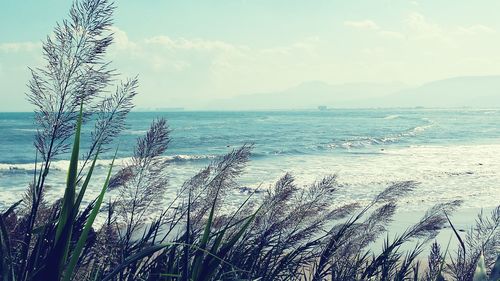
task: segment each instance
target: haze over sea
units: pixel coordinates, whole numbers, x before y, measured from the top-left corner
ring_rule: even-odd
[[[286,172],[291,172],[300,183],[306,184],[332,173],[338,174],[339,182],[343,185],[339,194],[343,202],[369,200],[378,192],[392,182],[402,180],[414,180],[421,183],[418,189],[404,199],[403,210],[422,211],[435,203],[458,199],[464,199],[464,208],[489,208],[498,205],[498,190],[500,179],[500,109],[336,109],[325,111],[292,111],[192,112],[188,111],[168,112],[132,112],[128,118],[128,128],[121,134],[117,161],[119,165],[129,160],[136,138],[144,134],[154,117],[165,117],[170,124],[172,141],[164,159],[170,162],[170,183],[172,196],[182,183],[211,160],[245,143],[255,144],[251,162],[241,182],[249,189],[234,192],[235,201],[227,203],[236,204],[254,188],[265,188]],[[0,113],[0,195],[2,207],[19,200],[33,177],[35,151],[32,144],[35,132],[31,113]],[[68,155],[64,155],[52,164],[49,196],[53,199],[63,194]],[[111,151],[101,156],[94,184],[87,198],[93,198],[104,180],[104,172],[111,158]],[[89,135],[91,128],[84,128],[84,138]]]

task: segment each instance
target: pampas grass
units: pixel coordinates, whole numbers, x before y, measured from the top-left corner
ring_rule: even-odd
[[[460,206],[460,201],[441,203],[429,209],[421,219],[398,235],[390,236],[386,227],[391,223],[401,197],[417,188],[418,183],[411,181],[393,183],[367,203],[343,203],[337,195],[339,187],[336,175],[329,175],[304,187],[298,187],[293,176],[287,173],[258,196],[253,193],[235,210],[229,212],[224,209],[230,191],[242,189],[238,181],[251,157],[253,145],[245,144],[216,159],[179,187],[175,196],[165,197],[168,165],[160,156],[168,149],[171,132],[165,119],[154,120],[146,134],[138,139],[130,162],[114,172],[112,163],[97,198],[86,198],[86,190],[91,182],[94,167],[102,152],[112,149],[110,145],[123,128],[137,89],[137,79],[130,79],[119,84],[113,94],[105,96],[114,74],[103,56],[113,37],[109,30],[115,5],[105,0],[83,0],[75,2],[70,11],[70,19],[57,25],[54,34],[46,39],[43,50],[47,64],[45,68],[32,70],[28,98],[35,106],[35,121],[38,126],[34,144],[40,161],[24,198],[0,214],[0,277],[7,281],[58,280],[349,280],[497,280],[499,272],[500,206],[489,216],[480,214],[475,225],[462,237],[456,233],[461,246],[456,253],[450,253],[435,242],[429,245],[444,226],[452,223],[447,216]],[[44,195],[52,161],[72,149],[64,197],[54,203],[46,201]],[[81,129],[84,124],[94,126],[87,151],[80,148]],[[426,268],[422,269],[422,252],[427,247],[431,248]],[[379,239],[385,239],[381,251],[375,251],[373,245]],[[97,215],[104,218],[102,225],[94,225]],[[109,189],[119,196],[106,197]],[[409,250],[401,250],[408,244],[415,245]]]

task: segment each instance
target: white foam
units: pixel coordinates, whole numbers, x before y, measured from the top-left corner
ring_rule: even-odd
[[[291,157],[269,160],[267,164],[255,163],[252,167],[249,178],[258,178],[265,182],[264,186],[271,184],[279,173],[271,171],[273,166],[281,166],[280,172],[291,171],[296,175],[302,184],[307,184],[322,175],[338,173],[339,181],[347,187],[342,195],[345,200],[368,200],[392,182],[407,180],[414,180],[420,182],[420,186],[404,200],[404,208],[410,210],[423,210],[437,203],[459,199],[464,201],[464,206],[472,208],[491,207],[500,204],[499,193],[500,195],[500,144],[484,145],[419,146],[402,148],[387,148],[378,154],[334,155],[328,155],[309,157]]]
[[[181,155],[168,156],[164,156],[163,159],[167,161],[187,161],[198,160],[213,159],[217,157],[216,155],[187,155],[179,154]]]
[[[351,139],[345,140],[339,145],[335,143],[326,145],[330,148],[334,148],[341,147],[345,149],[348,149],[360,147],[365,147],[373,145],[377,145],[391,143],[395,143],[400,141],[403,139],[413,137],[419,135],[423,133],[427,130],[435,126],[435,125],[431,120],[427,119],[421,119],[427,122],[427,124],[417,126],[402,132],[381,137],[359,137]]]
[[[162,156],[161,159],[168,162],[175,162],[190,161],[199,160],[214,159],[218,156],[214,155],[189,155],[179,154],[181,155]],[[0,163],[0,171],[5,170],[16,171],[14,170],[25,171],[32,171],[35,167],[35,163],[9,164],[11,163]],[[51,162],[51,170],[62,171],[67,171],[69,164],[69,160],[57,160]],[[126,157],[122,158],[118,158],[114,161],[116,166],[120,166],[124,165],[133,159],[130,157]],[[96,161],[96,166],[107,166],[111,164],[112,159],[104,159]],[[83,165],[83,161],[79,161],[79,166]],[[40,167],[41,163],[38,163],[38,167]]]
[[[20,164],[16,164],[0,163],[0,170],[9,170],[13,171],[18,170],[25,170],[27,171],[34,170],[35,165],[34,163]]]
[[[133,135],[145,135],[147,132],[147,130],[132,130],[128,129],[123,131],[124,134]]]
[[[391,120],[396,119],[400,117],[400,115],[389,115],[387,116],[386,116],[382,119]]]
[[[339,182],[344,186],[339,192],[337,200],[343,203],[369,200],[392,182],[406,180],[414,180],[420,182],[420,186],[402,200],[401,209],[422,211],[437,203],[459,199],[464,200],[464,207],[477,208],[495,206],[499,204],[500,184],[500,141],[496,144],[434,146],[416,146],[400,148],[386,147],[384,151],[373,154],[342,154],[326,153],[322,155],[287,155],[267,157],[251,162],[240,180],[245,186],[254,187],[261,185],[265,187],[273,183],[286,172],[291,172],[296,176],[299,186],[307,184],[328,174],[337,173]],[[205,162],[190,162],[186,165],[176,165],[175,161],[167,170],[170,181],[169,193],[175,191],[184,181],[196,173]],[[31,177],[27,176],[24,186],[0,186],[0,200],[6,204],[21,196]],[[48,195],[49,200],[55,199],[62,194],[64,188],[65,172],[55,172],[48,183],[52,187]],[[97,196],[105,177],[105,170],[101,169],[94,176],[86,198]],[[131,158],[120,158],[117,163],[118,166]],[[109,165],[109,160],[102,160],[99,165]],[[184,155],[177,158],[189,159],[193,156]],[[62,169],[68,162],[58,162]]]
[[[31,132],[36,132],[39,130],[35,129],[30,129],[16,128],[17,129],[12,129],[16,131]]]

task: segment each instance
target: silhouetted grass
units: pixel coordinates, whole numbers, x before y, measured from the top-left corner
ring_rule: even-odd
[[[442,203],[430,208],[420,220],[396,236],[389,236],[387,229],[396,211],[398,200],[416,188],[418,183],[411,181],[393,183],[366,204],[356,203],[344,204],[337,195],[340,186],[335,175],[330,175],[305,187],[298,187],[292,175],[286,174],[259,196],[252,194],[236,210],[228,211],[223,208],[229,191],[240,188],[238,180],[250,158],[253,146],[246,144],[213,161],[178,188],[173,199],[166,200],[168,165],[161,157],[170,143],[169,127],[164,119],[155,120],[145,136],[138,138],[131,160],[113,173],[113,162],[97,198],[85,198],[100,153],[105,151],[124,127],[125,117],[132,107],[132,98],[136,95],[137,79],[132,79],[120,84],[110,97],[104,95],[113,74],[103,56],[113,37],[109,32],[114,6],[105,0],[85,0],[72,5],[70,19],[57,26],[54,36],[48,38],[44,45],[47,68],[33,70],[29,98],[36,107],[36,122],[39,128],[35,138],[38,163],[25,197],[0,214],[0,277],[5,281],[51,280],[498,280],[500,273],[498,253],[500,238],[500,206],[489,216],[480,213],[475,226],[462,237],[456,232],[460,247],[456,253],[450,253],[435,242],[429,245],[445,225],[453,226],[447,215],[460,206],[460,201]],[[72,147],[64,196],[56,202],[47,202],[44,197],[51,161]],[[85,153],[80,150],[81,127],[94,121],[89,147]],[[385,237],[382,249],[375,252],[374,242]],[[421,254],[425,247],[432,247],[427,261]],[[94,225],[97,215],[105,217],[101,226]],[[108,189],[117,194],[104,203]],[[404,245],[414,245],[410,250],[402,250]]]

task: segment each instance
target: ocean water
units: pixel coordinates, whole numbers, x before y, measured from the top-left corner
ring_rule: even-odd
[[[338,204],[368,200],[392,182],[403,180],[414,180],[420,183],[418,189],[401,200],[403,210],[421,211],[436,203],[457,199],[464,199],[464,207],[475,208],[482,207],[487,208],[500,205],[500,110],[440,109],[393,109],[353,110],[341,109],[326,111],[219,112],[134,112],[129,115],[127,128],[119,137],[118,165],[125,163],[131,155],[133,145],[137,138],[145,133],[153,119],[159,117],[166,118],[171,129],[172,142],[164,156],[169,162],[169,192],[175,192],[181,183],[215,158],[245,143],[255,144],[250,163],[240,181],[244,187],[264,189],[286,172],[292,172],[300,186],[309,184],[327,174],[337,174],[342,187],[338,191]],[[0,113],[0,206],[4,207],[20,198],[33,176],[35,153],[32,143],[35,132],[31,113]],[[69,155],[61,155],[53,165],[49,182],[50,190],[48,196],[54,198],[62,196]],[[99,191],[111,154],[103,154],[98,166],[94,182],[88,194],[89,199]],[[237,204],[246,193],[235,189],[230,203]],[[88,137],[90,128],[85,128],[82,135]]]

